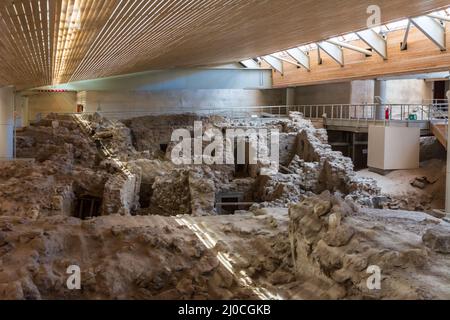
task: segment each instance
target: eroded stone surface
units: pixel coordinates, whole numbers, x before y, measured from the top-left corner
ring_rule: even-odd
[[[450,227],[446,226],[446,227],[442,226],[438,226],[427,230],[423,236],[423,240],[426,245],[433,250],[437,252],[442,253],[450,254]]]
[[[427,299],[431,297],[442,298],[449,295],[444,293],[450,285],[445,279],[440,288],[432,288],[427,284],[430,278],[443,276],[432,271],[434,262],[449,266],[449,256],[435,254],[429,251],[427,246],[439,253],[448,253],[449,243],[448,231],[450,226],[436,219],[429,219],[426,214],[418,213],[414,216],[408,216],[404,213],[392,211],[388,214],[380,210],[357,210],[338,197],[325,193],[318,196],[310,197],[299,203],[291,206],[289,210],[290,221],[289,232],[297,278],[306,281],[311,278],[310,286],[314,286],[323,295],[320,297],[333,299],[352,298]],[[368,266],[376,266],[380,268],[382,277],[380,290],[370,290],[367,285],[368,273]],[[442,225],[427,230],[437,223]]]

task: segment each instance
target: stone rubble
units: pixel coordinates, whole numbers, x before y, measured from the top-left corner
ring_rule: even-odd
[[[254,292],[240,285],[235,274],[231,274],[220,264],[219,253],[231,259],[238,274],[244,274],[289,298],[367,299],[416,299],[449,298],[450,284],[443,279],[448,278],[450,245],[450,223],[419,212],[405,212],[400,209],[423,210],[427,205],[426,199],[411,196],[400,198],[383,195],[373,179],[357,177],[350,159],[331,149],[325,130],[316,128],[299,113],[291,113],[288,119],[268,119],[263,128],[280,129],[280,166],[278,170],[268,161],[239,165],[176,165],[169,160],[174,143],[170,141],[171,131],[179,127],[193,130],[192,121],[203,121],[203,129],[214,128],[223,131],[234,126],[259,128],[263,121],[189,115],[142,117],[120,121],[111,121],[98,114],[86,115],[79,117],[52,115],[18,133],[17,151],[21,161],[0,162],[0,299],[104,298],[143,299],[255,299]],[[69,292],[63,285],[66,266],[82,262],[83,292]],[[75,218],[85,197],[101,201],[99,217]],[[248,211],[237,204],[235,214],[225,215],[215,205],[226,195],[252,205]],[[382,290],[368,290],[368,266],[379,266],[382,271]],[[434,182],[418,176],[412,182],[417,188]],[[440,284],[430,289],[429,278]],[[433,266],[436,262],[444,271],[438,273]],[[251,138],[245,142],[251,146]],[[206,240],[198,237],[206,234]]]
[[[333,151],[327,141],[327,135],[325,129],[316,129],[309,120],[305,120],[300,113],[295,112],[291,112],[289,121],[283,121],[282,128],[287,132],[297,132],[297,136],[294,145],[293,155],[287,169],[298,176],[294,181],[302,191],[298,191],[298,188],[289,187],[285,188],[286,192],[278,192],[279,195],[284,197],[286,201],[278,201],[274,205],[281,205],[286,206],[290,203],[289,198],[292,197],[294,202],[299,199],[299,194],[308,191],[315,193],[319,193],[325,190],[333,192],[338,192],[343,194],[364,206],[373,207],[373,198],[379,195],[380,191],[373,179],[366,179],[358,178],[353,170],[353,164],[350,158],[344,157],[341,152]],[[275,175],[270,181],[276,180],[281,175]],[[267,191],[272,195],[272,199],[274,194],[271,190]],[[286,184],[286,182],[280,182],[279,184]],[[273,189],[271,185],[268,189]],[[277,186],[278,190],[282,188]],[[293,190],[293,192],[286,191]]]
[[[307,198],[301,202],[290,206],[289,211],[290,222],[289,234],[297,279],[305,281],[309,279],[308,286],[323,294],[318,298],[335,299],[432,299],[449,297],[450,282],[441,283],[441,288],[428,288],[430,277],[437,276],[432,270],[432,265],[439,263],[449,264],[448,258],[443,253],[449,253],[449,244],[450,224],[432,218],[420,212],[415,216],[397,211],[386,212],[378,211],[372,212],[368,209],[359,209],[349,202],[332,195],[327,191],[320,195]],[[367,283],[370,275],[369,266],[374,266],[381,271],[381,290],[371,290]],[[408,276],[414,273],[414,277]],[[401,232],[401,236],[396,233]]]

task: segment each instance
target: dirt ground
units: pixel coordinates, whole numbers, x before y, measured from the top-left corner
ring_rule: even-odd
[[[446,165],[445,160],[437,159],[432,159],[420,163],[420,168],[407,170],[395,170],[383,176],[377,173],[372,172],[367,169],[356,172],[359,177],[371,178],[375,180],[382,193],[397,198],[416,198],[423,199],[430,203],[432,209],[443,209],[445,206],[445,187]],[[411,180],[425,176],[430,183],[424,189],[420,189],[411,185]]]

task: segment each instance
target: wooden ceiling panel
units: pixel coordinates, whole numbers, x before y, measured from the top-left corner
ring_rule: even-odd
[[[0,6],[0,85],[15,85],[19,87],[34,87],[156,69],[180,67],[200,66],[238,61],[251,57],[263,55],[348,32],[367,28],[367,7],[374,1],[347,0],[163,0],[1,0]],[[449,5],[450,1],[436,0],[381,0],[377,2],[381,9],[383,23],[407,17],[420,15]]]

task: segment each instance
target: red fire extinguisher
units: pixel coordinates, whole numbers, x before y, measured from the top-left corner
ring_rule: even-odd
[[[385,110],[385,119],[388,120],[390,119],[390,114],[389,107],[386,107]]]

